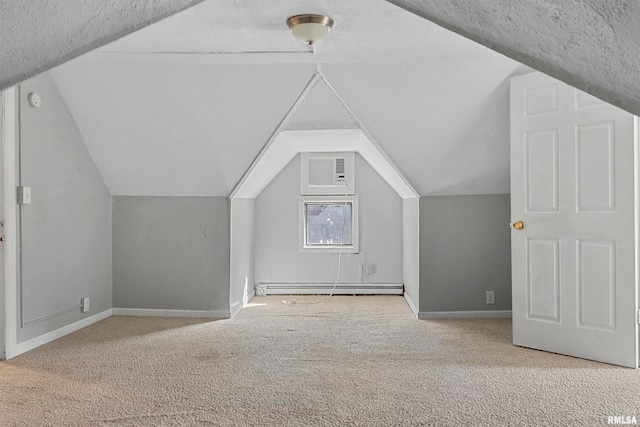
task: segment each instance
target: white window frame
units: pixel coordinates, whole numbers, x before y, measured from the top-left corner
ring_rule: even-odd
[[[359,253],[358,212],[358,197],[355,195],[339,196],[301,196],[299,203],[299,216],[300,220],[299,241],[299,249],[301,253],[341,253]],[[348,245],[333,244],[324,246],[315,245],[311,246],[306,244],[307,229],[306,218],[306,211],[305,207],[307,203],[318,204],[344,204],[344,202],[352,204],[351,226],[352,234],[352,244]]]

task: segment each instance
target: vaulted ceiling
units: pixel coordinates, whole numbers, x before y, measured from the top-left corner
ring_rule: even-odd
[[[203,1],[204,0],[69,0],[65,1],[22,0],[0,2],[0,79],[0,91],[75,57]]]
[[[272,134],[318,68],[352,116],[374,136],[422,195],[508,192],[507,77],[529,70],[519,64],[467,40],[471,39],[632,112],[640,114],[640,25],[640,3],[632,0],[563,2],[527,0],[514,5],[510,0],[378,0],[353,2],[276,0],[264,8],[246,0],[138,0],[47,2],[39,0],[0,3],[0,89],[141,28],[147,27],[61,67],[54,72],[60,88],[97,163],[114,194],[165,194],[226,195]],[[332,34],[311,55],[289,35],[284,20],[290,15],[309,12],[330,14],[338,22]],[[312,93],[290,128],[345,126],[333,113],[335,102],[325,92]],[[182,10],[186,10],[150,26],[145,26]],[[469,38],[458,37],[431,22]]]
[[[640,116],[640,24],[640,2],[633,0],[590,0],[568,1],[530,0],[492,0],[488,1],[468,0],[387,0],[431,21],[493,49],[564,82],[635,114]]]
[[[112,194],[227,196],[297,101],[300,107],[284,126],[289,129],[311,129],[363,127],[373,136],[421,195],[509,193],[508,158],[508,77],[528,70],[525,66],[382,0],[364,2],[279,0],[263,8],[248,0],[207,1],[54,69],[54,78]],[[285,24],[287,16],[308,12],[328,14],[337,22],[333,32],[318,44],[316,54],[309,53],[304,45],[294,39]],[[327,84],[304,90],[316,71],[321,73]]]

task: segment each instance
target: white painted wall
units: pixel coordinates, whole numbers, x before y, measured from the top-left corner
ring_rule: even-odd
[[[206,64],[178,63],[139,63],[128,61],[104,64],[73,61],[56,70],[54,74],[77,121],[87,144],[113,195],[190,196],[227,196],[249,167],[307,83],[313,73],[314,66],[231,64],[211,66]],[[88,92],[96,102],[87,102]]]
[[[402,214],[403,218],[402,222],[403,232],[403,271],[405,295],[410,307],[416,316],[419,314],[420,294],[420,248],[419,233],[420,227],[419,198],[402,199]]]
[[[255,248],[254,244],[255,238],[255,199],[234,198],[230,200],[231,207],[230,235],[231,243],[230,266],[230,297],[229,303],[232,316],[236,314],[249,300],[254,290],[254,256]]]
[[[519,65],[505,59],[492,58],[489,62],[471,57],[460,60],[452,61],[443,60],[426,63],[393,64],[389,63],[365,64],[329,64],[323,67],[323,72],[343,99],[398,166],[415,190],[421,195],[503,194],[509,191],[509,76],[520,72]]]
[[[5,274],[5,258],[4,253],[5,251],[4,246],[0,250],[0,360],[5,358],[6,351],[5,348],[6,343],[5,339],[6,333],[5,329],[6,321],[6,293],[5,288],[7,290]],[[4,171],[4,148],[5,144],[4,125],[5,118],[4,117],[4,93],[0,91],[0,164]],[[3,217],[5,212],[4,203],[4,194],[3,175],[0,171],[0,212],[3,212]]]
[[[2,117],[0,121],[3,127],[0,138],[2,142],[2,205],[5,239],[3,246],[4,256],[2,261],[4,273],[2,279],[3,288],[1,294],[3,314],[1,322],[3,335],[4,357],[9,359],[17,354],[17,326],[18,322],[17,313],[17,273],[18,266],[17,203],[16,193],[17,171],[17,136],[18,132],[16,86],[4,91],[0,97],[2,101]]]
[[[288,117],[288,122],[284,123],[283,130],[304,130],[327,129],[355,129],[359,126],[357,119],[352,116],[342,103],[324,82],[321,80],[315,84],[307,96],[301,100],[296,111],[292,112],[291,117]]]
[[[337,254],[312,254],[299,252],[299,220],[300,166],[299,156],[296,156],[262,192],[255,200],[255,281],[276,283],[335,283],[338,263]],[[398,195],[368,164],[361,156],[356,155],[355,177],[356,193],[359,199],[360,254],[343,254],[340,283],[398,283],[403,283],[402,201]],[[377,273],[362,278],[359,266],[365,263],[377,263]]]
[[[102,177],[91,157],[75,124],[49,73],[44,73],[19,85],[19,185],[32,187],[32,203],[19,208],[20,230],[20,245],[19,316],[18,343],[24,342],[112,308],[111,197]],[[31,92],[40,94],[43,104],[38,108],[32,107],[26,99]],[[79,307],[81,297],[90,297],[90,311],[82,314]]]
[[[79,59],[54,70],[56,80],[113,195],[207,196],[227,196],[266,144],[315,72],[315,67],[308,64],[238,64],[198,62],[184,59],[168,63],[122,58],[118,60],[95,62]],[[501,194],[509,191],[508,79],[522,67],[508,59],[498,56],[479,59],[472,57],[449,61],[393,63],[334,63],[322,65],[322,72],[343,100],[420,195],[481,194]],[[283,129],[329,129],[352,128],[359,125],[324,85],[318,84]]]

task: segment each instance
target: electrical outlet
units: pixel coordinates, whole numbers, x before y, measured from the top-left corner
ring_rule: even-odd
[[[495,298],[494,300],[495,294],[494,296],[494,291],[486,291],[486,304],[490,305],[495,303]]]
[[[22,205],[26,205],[31,204],[31,187],[24,187],[20,186],[22,187],[17,187],[17,192],[18,204]]]
[[[89,311],[90,303],[89,297],[83,297],[81,300],[81,313],[84,313]]]
[[[377,272],[377,264],[375,263],[371,263],[373,264],[364,264],[364,275],[371,275]]]

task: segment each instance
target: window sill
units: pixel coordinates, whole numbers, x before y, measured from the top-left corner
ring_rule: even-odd
[[[351,246],[344,246],[343,248],[337,247],[300,247],[299,250],[300,253],[341,253],[339,252],[346,253],[359,253],[358,247]]]

